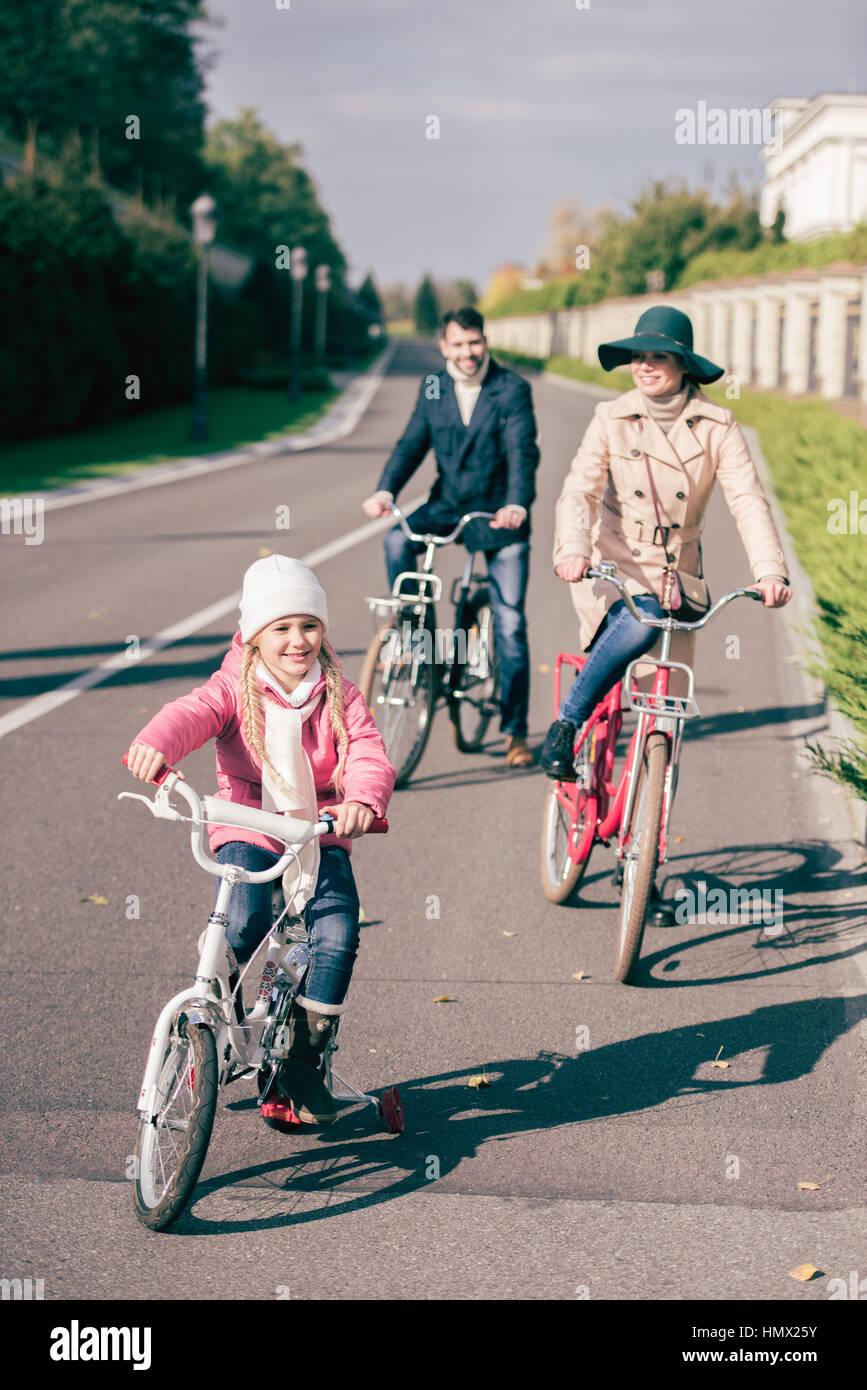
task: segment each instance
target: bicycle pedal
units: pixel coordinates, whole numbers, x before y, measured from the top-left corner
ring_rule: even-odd
[[[281,1099],[275,1099],[264,1102],[260,1107],[263,1118],[290,1124],[302,1124],[295,1114],[289,1102]]]

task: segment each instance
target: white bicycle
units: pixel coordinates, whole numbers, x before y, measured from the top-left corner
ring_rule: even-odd
[[[286,868],[311,839],[334,828],[330,815],[314,823],[208,796],[202,798],[171,769],[163,770],[154,798],[127,791],[118,796],[143,801],[155,817],[191,824],[191,853],[202,868],[221,879],[217,900],[199,944],[199,959],[194,983],[170,998],[158,1016],[137,1105],[140,1116],[133,1181],[135,1211],[140,1221],[153,1230],[164,1230],[178,1218],[192,1195],[206,1157],[220,1089],[235,1081],[256,1076],[264,1120],[283,1132],[296,1132],[300,1122],[274,1088],[277,1068],[289,1051],[288,1025],[292,1006],[312,954],[304,919],[287,913],[280,881]],[[274,881],[274,918],[271,931],[240,974],[226,938],[228,901],[236,883]],[[203,832],[207,824],[252,829],[284,842],[287,851],[271,869],[255,872],[215,860],[203,847]],[[404,1116],[397,1087],[389,1087],[378,1096],[361,1092],[332,1068],[343,1015],[320,1061],[323,1077],[335,1101],[371,1103],[391,1134],[404,1132]],[[266,954],[254,1005],[244,1012],[238,1001],[242,982],[263,948]],[[185,815],[170,803],[173,793],[185,800],[191,814]],[[368,833],[386,831],[387,821],[375,820]]]

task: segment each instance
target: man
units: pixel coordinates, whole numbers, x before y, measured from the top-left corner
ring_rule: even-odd
[[[447,534],[466,511],[495,511],[493,522],[475,518],[463,532],[462,540],[469,550],[484,552],[489,576],[498,653],[501,730],[507,737],[506,760],[510,767],[529,767],[534,760],[526,739],[529,696],[529,655],[524,607],[529,568],[530,508],[535,497],[535,474],[539,460],[530,384],[489,356],[481,313],[466,306],[442,317],[439,344],[447,368],[423,380],[410,421],[383,470],[376,493],[362,504],[367,516],[381,516],[419,467],[430,447],[434,448],[439,473],[426,503],[407,518],[412,531]],[[390,586],[401,571],[414,569],[422,545],[408,541],[398,526],[385,536],[386,561]]]

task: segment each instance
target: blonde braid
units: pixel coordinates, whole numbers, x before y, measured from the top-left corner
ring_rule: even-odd
[[[339,748],[338,762],[331,781],[338,796],[342,793],[344,771],[349,749],[349,736],[345,720],[343,684],[342,674],[333,649],[323,636],[319,659],[326,676],[326,694],[328,705],[330,726]]]

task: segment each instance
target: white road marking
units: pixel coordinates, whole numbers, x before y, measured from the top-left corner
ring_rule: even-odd
[[[118,652],[93,668],[51,691],[33,698],[0,717],[0,738],[60,707],[83,692],[107,680],[119,670],[126,670],[147,660],[160,651],[226,616],[238,607],[241,591],[238,590],[165,629],[141,645],[137,657],[130,657],[128,648]],[[392,526],[393,518],[389,516],[368,522],[301,557],[302,562],[312,568],[320,565]],[[404,511],[411,511],[425,500],[426,493],[405,505]]]

